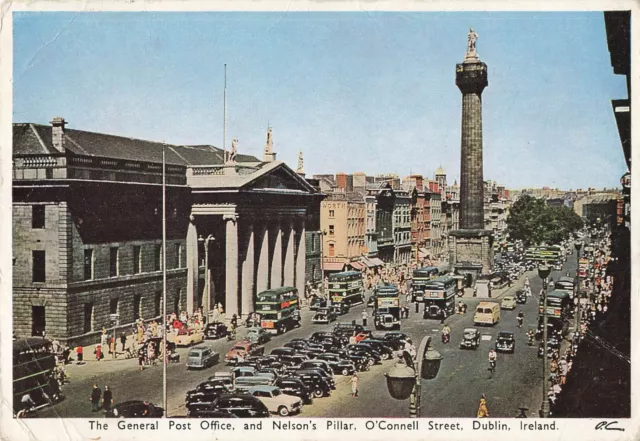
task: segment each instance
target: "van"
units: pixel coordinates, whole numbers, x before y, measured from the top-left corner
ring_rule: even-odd
[[[202,345],[191,349],[188,354],[187,369],[194,368],[206,368],[218,363],[219,361],[220,355],[208,346]]]
[[[496,302],[480,302],[477,307],[474,317],[474,324],[479,325],[494,325],[500,321],[500,305]]]

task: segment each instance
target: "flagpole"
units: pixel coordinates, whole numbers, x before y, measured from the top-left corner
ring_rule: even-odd
[[[223,148],[224,152],[223,157],[225,163],[227,162],[226,139],[226,113],[227,109],[226,100],[226,85],[227,81],[226,70],[226,62],[224,65],[224,82],[223,105],[224,106],[223,113]]]
[[[162,240],[163,262],[162,266],[163,272],[163,318],[162,322],[163,330],[162,334],[163,336],[163,399],[164,417],[167,417],[168,410],[167,409],[167,333],[167,288],[166,259],[166,151],[166,147],[163,142],[162,157]]]

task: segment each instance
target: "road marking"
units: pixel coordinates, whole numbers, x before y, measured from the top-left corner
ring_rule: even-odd
[[[481,336],[481,340],[486,341],[490,341],[492,338],[492,336],[488,334],[482,334]]]

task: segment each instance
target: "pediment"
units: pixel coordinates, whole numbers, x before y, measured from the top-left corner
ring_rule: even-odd
[[[297,175],[283,164],[283,165],[257,178],[245,186],[245,189],[269,189],[295,191],[309,192],[313,192],[313,188],[301,177]]]

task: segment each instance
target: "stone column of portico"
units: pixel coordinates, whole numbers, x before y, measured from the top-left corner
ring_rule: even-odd
[[[229,215],[224,215],[223,218],[226,224],[226,265],[225,269],[226,275],[225,313],[228,318],[231,318],[233,314],[238,314],[238,275],[239,277],[238,264],[239,259],[238,252],[238,230],[237,226],[238,216],[234,214]]]
[[[245,238],[245,247],[244,260],[242,266],[242,275],[241,314],[245,316],[253,311],[254,287],[254,272],[255,264],[254,241],[254,235],[253,226],[250,222],[246,227]]]
[[[306,231],[303,219],[300,224],[299,233],[299,240],[297,248],[296,262],[296,266],[295,270],[296,276],[295,284],[299,294],[303,298],[305,293],[306,271]]]
[[[186,255],[187,275],[186,298],[186,311],[191,315],[194,311],[194,300],[195,296],[198,291],[199,266],[198,253],[198,242],[197,229],[195,223],[195,219],[193,215],[191,215],[187,231],[186,242]],[[175,312],[179,314],[180,310]]]
[[[278,288],[282,286],[282,231],[280,223],[281,222],[277,222],[274,230],[275,234],[275,238],[273,252],[271,257],[272,261],[271,265],[271,269],[270,288],[273,289]]]
[[[270,259],[269,252],[269,229],[266,223],[262,227],[262,232],[258,241],[259,248],[258,265],[256,273],[256,294],[269,289],[269,263]]]
[[[295,260],[294,259],[294,235],[295,231],[294,227],[293,220],[288,222],[288,227],[285,231],[287,241],[286,246],[284,259],[283,278],[283,286],[293,287],[294,283]]]

